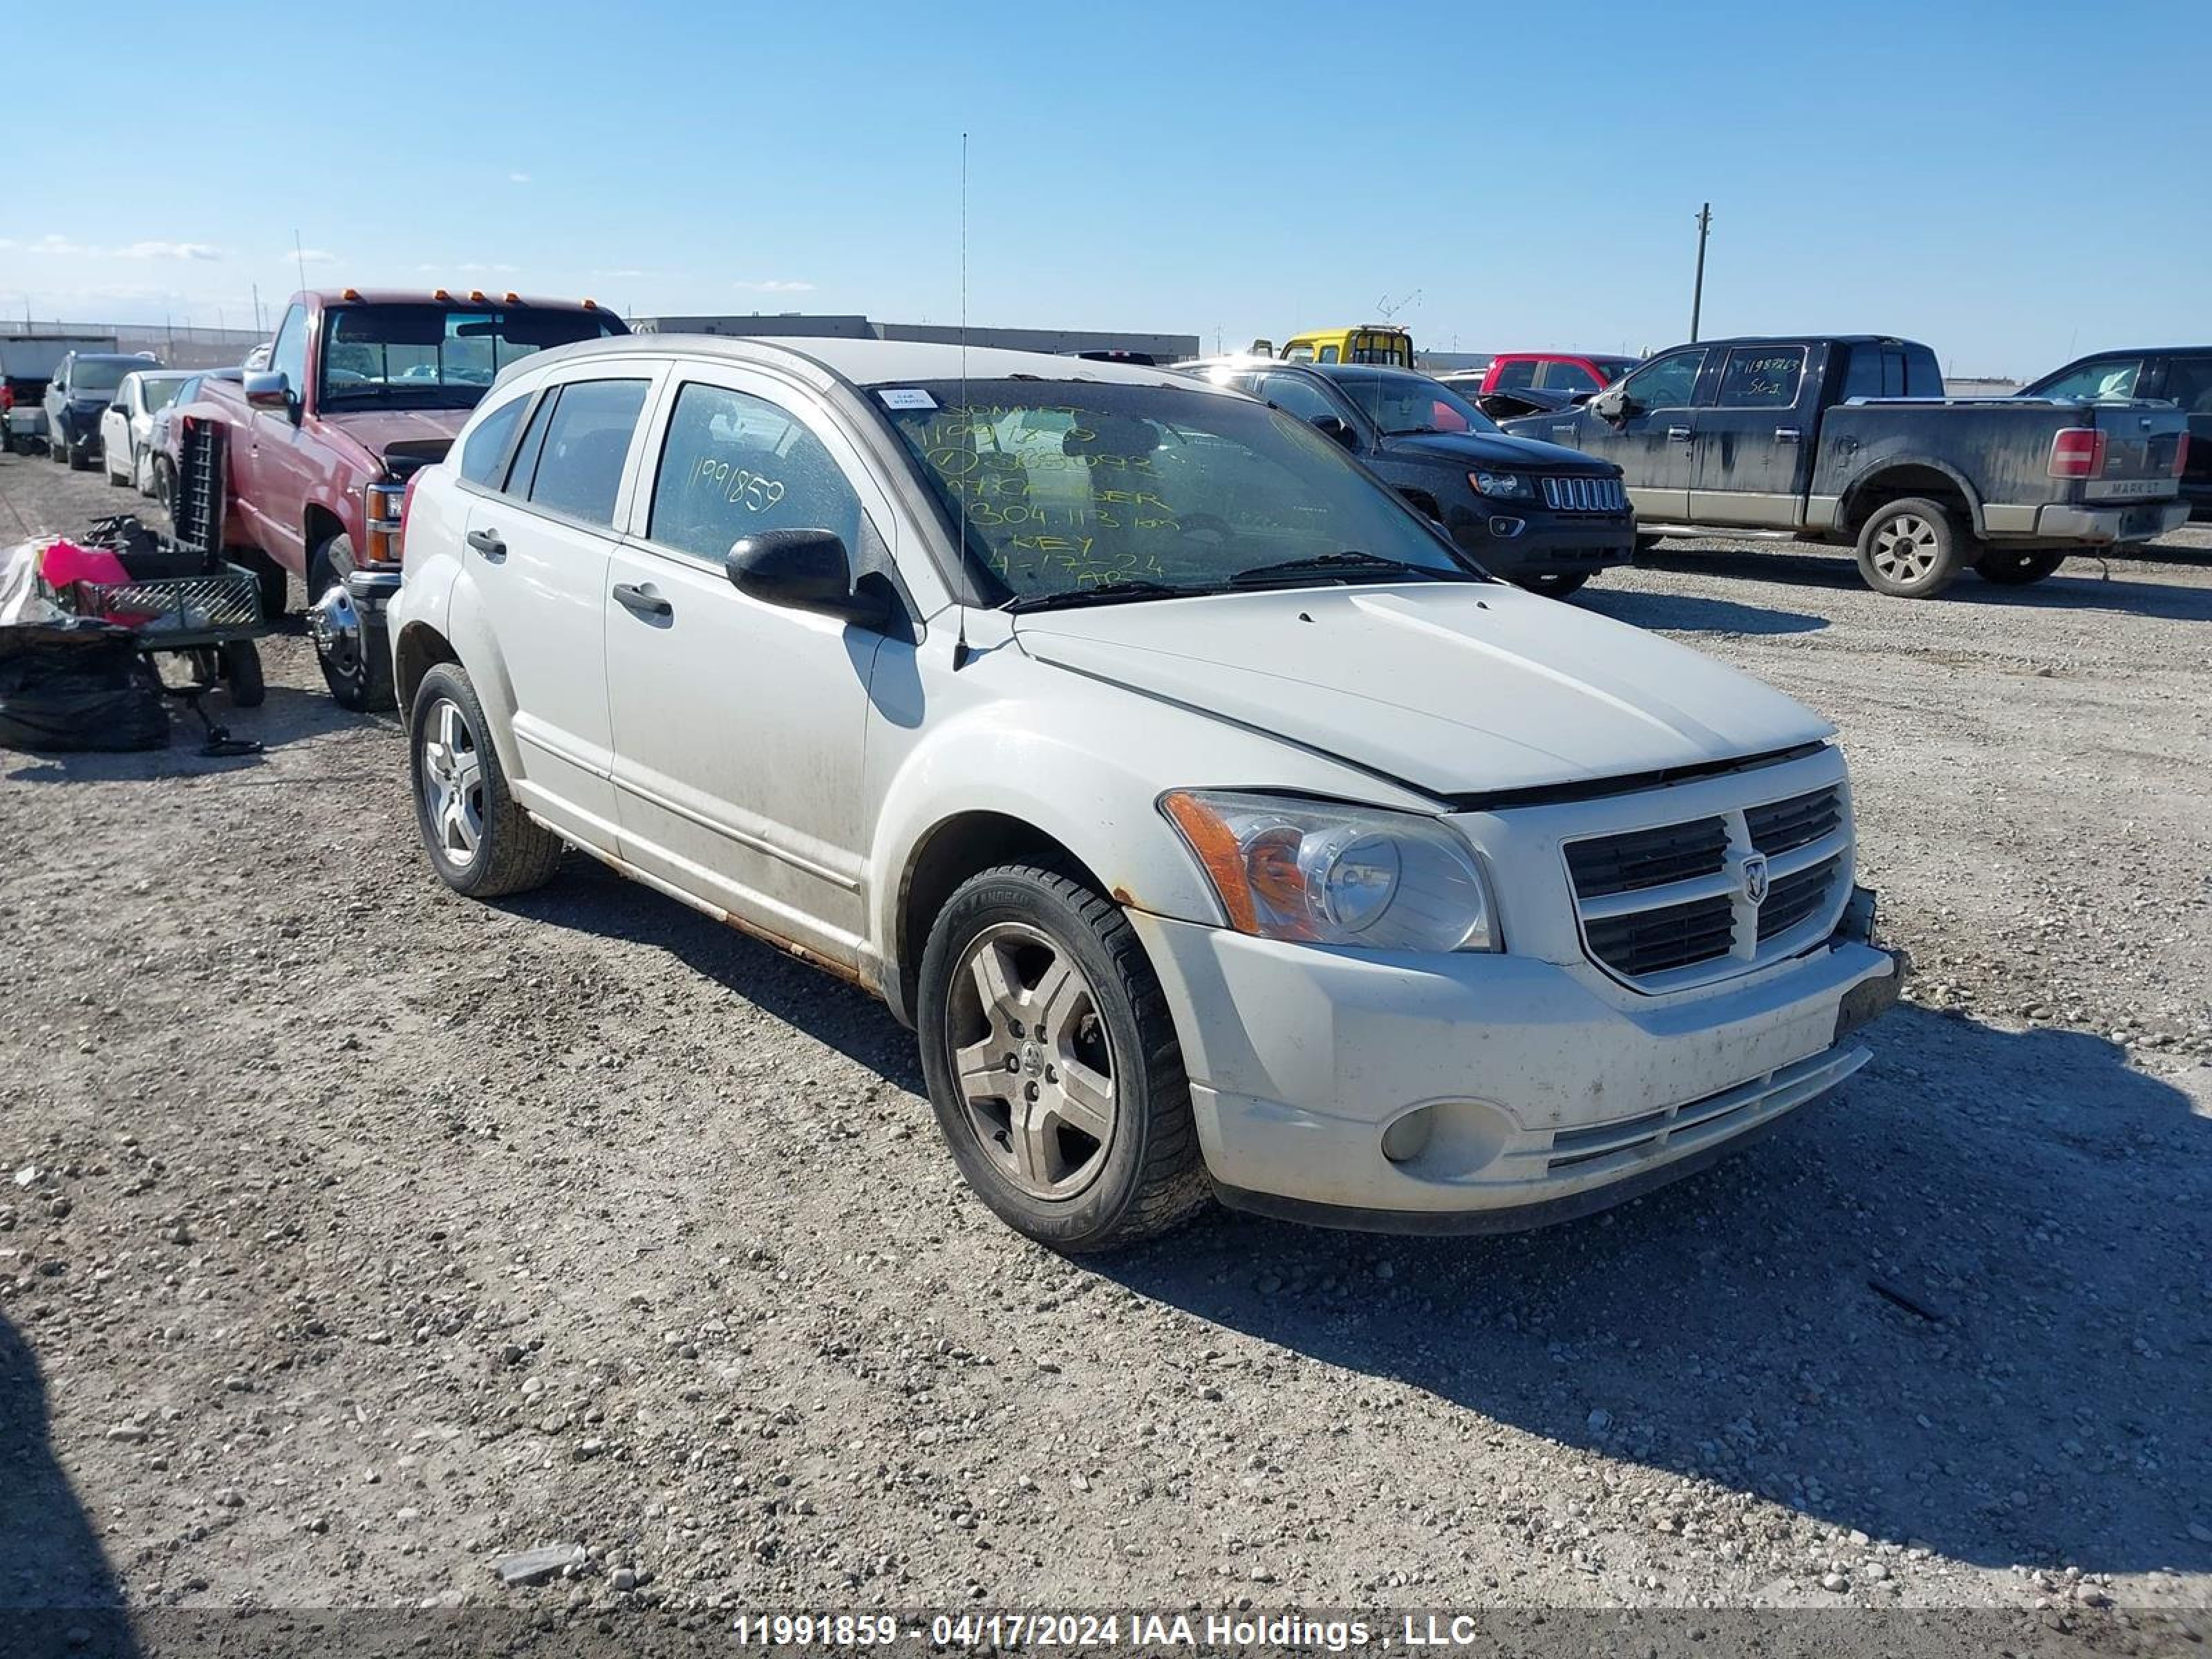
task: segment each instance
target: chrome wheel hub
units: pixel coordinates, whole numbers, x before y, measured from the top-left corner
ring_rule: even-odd
[[[969,1127],[983,1152],[1016,1187],[1035,1198],[1065,1199],[1078,1195],[1097,1180],[1110,1149],[1118,1116],[1117,1066],[1093,987],[1067,951],[1040,930],[1021,923],[1000,923],[986,929],[969,944],[956,970],[946,1038],[955,1083]]]
[[[1884,576],[1898,582],[1911,583],[1924,579],[1935,567],[1939,555],[1939,538],[1936,526],[1918,514],[1902,514],[1887,522],[1875,535],[1872,550],[1873,562]]]
[[[421,738],[421,789],[434,842],[450,865],[465,868],[477,855],[483,833],[484,802],[482,759],[475,733],[459,705],[442,698],[427,711]]]

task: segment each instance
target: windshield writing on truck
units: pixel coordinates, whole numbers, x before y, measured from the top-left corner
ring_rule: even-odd
[[[321,358],[322,403],[325,406],[373,403],[471,408],[506,366],[534,352],[615,331],[599,313],[565,310],[458,309],[437,304],[388,304],[337,308],[327,313]]]

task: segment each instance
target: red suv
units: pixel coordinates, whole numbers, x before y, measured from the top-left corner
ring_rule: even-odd
[[[1480,389],[1483,393],[1532,388],[1573,394],[1599,391],[1620,379],[1644,361],[1638,357],[1541,352],[1504,353],[1494,357],[1484,375]]]

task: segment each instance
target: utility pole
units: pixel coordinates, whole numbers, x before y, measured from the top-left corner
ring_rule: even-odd
[[[1689,338],[1692,343],[1698,339],[1702,303],[1702,291],[1705,259],[1706,244],[1711,220],[1710,201],[1704,203],[1698,216],[1698,235],[1692,317]]]

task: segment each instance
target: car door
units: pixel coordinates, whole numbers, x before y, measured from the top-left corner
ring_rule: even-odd
[[[69,400],[68,382],[73,362],[73,354],[64,356],[50,380],[42,400],[50,447],[59,453],[59,446],[64,442],[65,425],[62,416]]]
[[[662,370],[647,361],[596,358],[540,387],[500,490],[476,489],[468,511],[465,557],[503,667],[521,776],[514,785],[519,796],[572,836],[612,854],[619,849],[605,659],[605,598],[618,516],[641,422]],[[517,416],[493,410],[472,436]]]
[[[1698,524],[1733,524],[1780,528],[1797,524],[1814,448],[1808,419],[1801,416],[1799,405],[1807,380],[1808,349],[1804,344],[1736,344],[1727,347],[1711,398],[1695,410],[1694,467],[1688,516]]]
[[[725,364],[678,369],[663,396],[651,485],[632,508],[631,532],[615,550],[606,614],[608,683],[623,857],[641,869],[770,934],[839,964],[858,963],[864,923],[862,875],[869,830],[860,803],[870,682],[884,635],[823,615],[764,603],[739,592],[727,577],[726,556],[738,539],[770,530],[828,529],[843,538],[855,573],[887,550],[891,506],[812,394],[757,370]]]
[[[99,424],[106,472],[112,477],[118,470],[128,473],[132,450],[131,421],[137,408],[141,377],[135,374],[125,376],[112,399],[103,411]]]
[[[1691,518],[1689,498],[1694,478],[1696,394],[1711,352],[1705,347],[1691,345],[1653,359],[1627,376],[1620,388],[1627,398],[1618,418],[1607,419],[1586,408],[1569,426],[1582,450],[1621,466],[1630,499],[1640,520],[1654,522],[1681,522]]]

